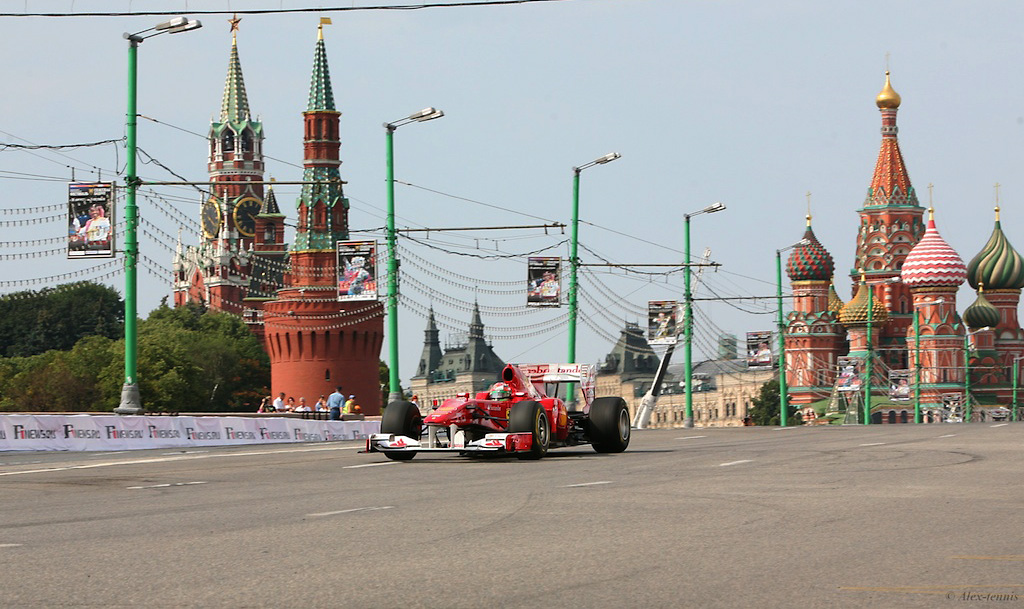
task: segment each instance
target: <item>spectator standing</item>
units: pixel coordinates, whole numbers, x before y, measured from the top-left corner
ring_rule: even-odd
[[[307,405],[304,397],[300,397],[298,406],[295,408],[295,412],[312,412],[312,409]]]
[[[287,400],[286,411],[291,412],[295,411],[295,401],[294,397],[289,397]]]
[[[315,405],[315,412],[323,412],[328,410],[326,400],[326,396],[321,395]]]
[[[273,406],[274,410],[280,412],[285,410],[285,404],[284,400],[285,394],[284,392],[280,392],[279,396],[273,400]]]
[[[329,419],[332,420],[341,420],[341,411],[344,400],[344,396],[342,393],[342,386],[336,386],[336,391],[328,396],[327,405],[330,412]]]

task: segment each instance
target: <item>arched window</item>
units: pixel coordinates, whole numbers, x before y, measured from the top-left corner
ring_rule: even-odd
[[[223,152],[233,152],[235,140],[233,131],[227,130],[224,134],[222,140],[222,148]]]

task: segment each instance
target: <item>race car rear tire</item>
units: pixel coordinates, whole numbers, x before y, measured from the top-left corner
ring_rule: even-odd
[[[619,397],[604,397],[595,399],[591,406],[587,425],[589,438],[595,451],[601,453],[612,453],[623,452],[629,444],[631,432],[631,423],[628,408],[624,400]]]
[[[528,400],[514,404],[509,411],[509,419],[508,432],[513,433],[531,433],[532,441],[530,450],[516,453],[518,459],[529,459],[533,460],[542,458],[546,454],[550,440],[550,423],[542,405],[536,401]]]
[[[421,435],[422,418],[418,408],[409,401],[393,401],[385,409],[381,421],[381,433],[405,436],[418,440]],[[393,460],[410,460],[415,456],[416,452],[384,452],[385,456]]]

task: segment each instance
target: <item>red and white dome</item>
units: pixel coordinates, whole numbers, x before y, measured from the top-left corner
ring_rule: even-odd
[[[903,264],[901,272],[902,283],[910,287],[955,287],[961,285],[967,278],[967,267],[961,258],[938,233],[932,213],[929,209],[929,219],[924,235],[907,256]]]

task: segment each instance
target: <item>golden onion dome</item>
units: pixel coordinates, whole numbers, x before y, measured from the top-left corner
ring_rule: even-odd
[[[845,304],[836,291],[833,283],[830,283],[828,295],[828,303],[827,307],[829,311],[834,313],[838,316],[844,305]]]
[[[868,325],[869,293],[872,288],[862,280],[856,294],[852,300],[845,304],[839,313],[839,322],[847,327]],[[885,323],[888,319],[888,310],[880,298],[870,297],[871,321],[876,327]]]
[[[897,109],[901,103],[901,98],[897,92],[892,87],[890,81],[890,74],[887,69],[885,83],[881,91],[876,98],[876,105],[881,109]]]

